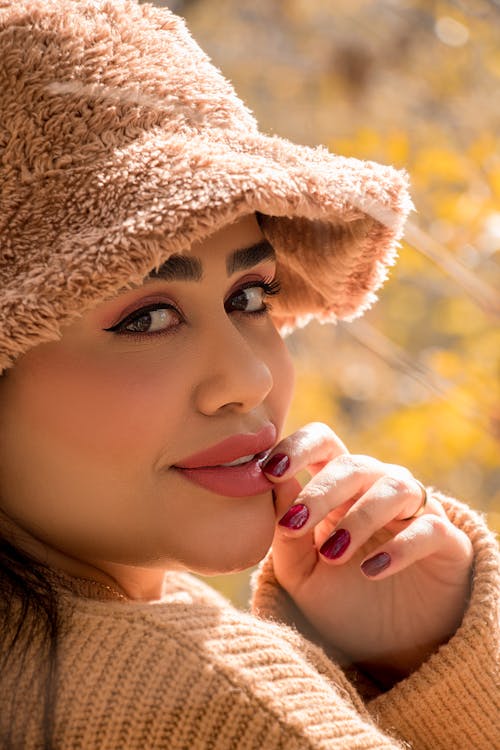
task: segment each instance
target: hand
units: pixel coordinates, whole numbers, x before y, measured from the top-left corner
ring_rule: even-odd
[[[461,622],[469,592],[472,550],[469,538],[449,521],[440,503],[431,496],[422,510],[423,488],[405,468],[360,455],[350,455],[341,440],[324,424],[313,422],[281,441],[273,450],[263,469],[275,485],[274,491],[278,523],[273,544],[273,563],[277,580],[325,641],[378,677],[384,674],[399,678],[417,668],[436,648],[453,634]],[[305,468],[314,476],[302,489],[295,475]],[[278,464],[280,476],[274,476],[267,471]]]

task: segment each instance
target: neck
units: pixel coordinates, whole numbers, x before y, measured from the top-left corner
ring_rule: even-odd
[[[65,574],[76,579],[99,583],[127,599],[141,601],[153,601],[161,598],[165,567],[141,567],[133,565],[126,565],[105,560],[84,560],[48,545],[27,531],[18,523],[1,512],[0,523],[0,534],[13,545],[47,567]]]
[[[165,568],[145,568],[115,563],[106,562],[98,562],[95,569],[105,574],[107,578],[107,584],[118,588],[119,591],[124,593],[129,599],[139,601],[151,601],[160,600],[162,593],[164,576],[166,571]]]

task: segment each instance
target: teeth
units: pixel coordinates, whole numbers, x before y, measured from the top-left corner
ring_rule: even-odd
[[[255,455],[258,455],[258,461],[257,461],[259,465],[263,464],[266,461],[270,454],[273,448],[269,448],[268,450]]]
[[[251,455],[242,457],[235,460],[229,463],[225,463],[221,464],[221,466],[230,467],[239,465],[248,462],[254,458],[254,454]]]

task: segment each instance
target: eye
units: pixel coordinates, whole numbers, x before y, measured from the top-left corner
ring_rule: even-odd
[[[170,328],[174,328],[182,322],[182,318],[179,312],[171,305],[164,303],[153,303],[126,316],[126,318],[113,326],[103,330],[121,335],[138,335],[145,334],[164,333]]]
[[[266,298],[278,294],[281,289],[279,282],[276,279],[271,281],[265,280],[257,282],[250,282],[245,286],[239,289],[229,297],[225,304],[225,308],[227,312],[231,312],[238,311],[258,315],[267,312],[270,308],[269,303],[266,303]]]

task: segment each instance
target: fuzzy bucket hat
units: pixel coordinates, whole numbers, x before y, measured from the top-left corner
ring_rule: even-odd
[[[182,19],[166,10],[128,0],[0,0],[0,371],[12,365],[18,356],[39,343],[60,338],[62,328],[98,303],[137,283],[174,253],[186,253],[194,241],[200,240],[242,215],[257,211],[263,232],[276,250],[282,293],[273,305],[273,317],[283,333],[316,317],[324,322],[357,317],[372,303],[393,259],[410,205],[406,175],[389,167],[332,155],[322,148],[299,147],[285,140],[260,134],[255,119],[189,34]]]

